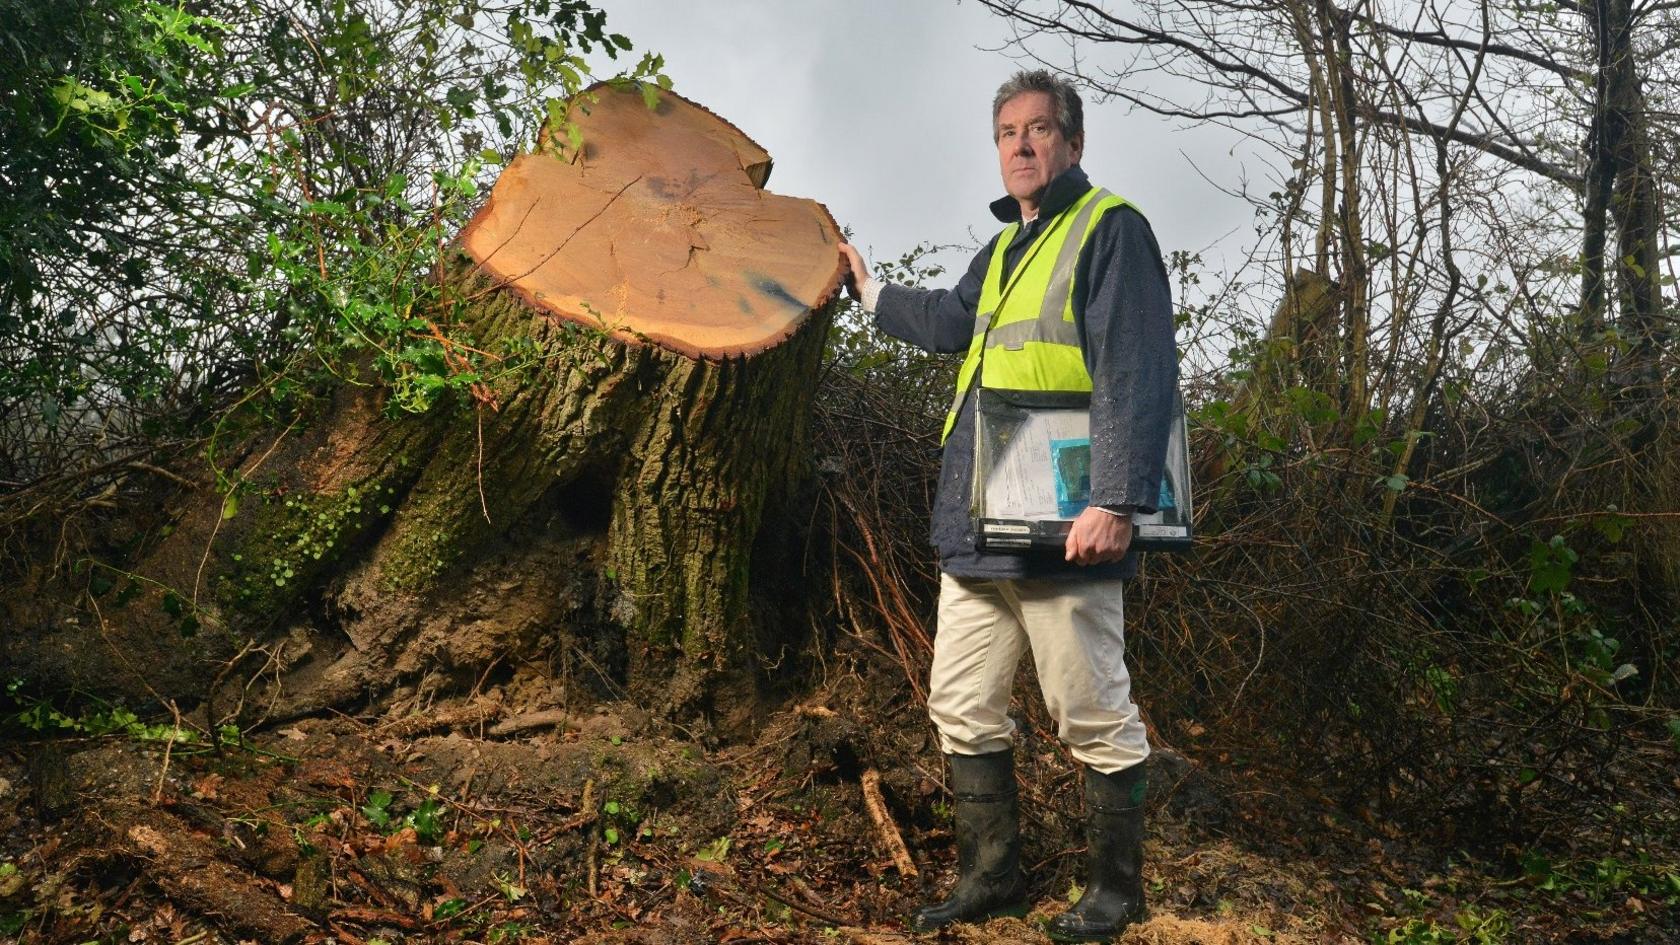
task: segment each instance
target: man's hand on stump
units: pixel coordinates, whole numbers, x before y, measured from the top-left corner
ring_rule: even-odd
[[[850,270],[844,281],[849,295],[855,300],[862,300],[862,289],[866,282],[871,278],[867,264],[859,252],[848,243],[840,243],[839,248],[843,259],[848,263]]]

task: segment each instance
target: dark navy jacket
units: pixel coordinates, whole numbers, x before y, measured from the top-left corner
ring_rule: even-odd
[[[1074,280],[1072,309],[1093,386],[1091,409],[1091,503],[1153,510],[1158,497],[1177,375],[1170,283],[1148,220],[1128,205],[1106,212],[1081,250]],[[976,550],[970,503],[977,398],[969,396],[945,445],[932,513],[931,538],[946,574],[976,578],[1077,577],[1130,577],[1137,571],[1136,551],[1117,563],[1077,566],[1056,555],[985,554]],[[954,290],[932,290],[888,284],[881,289],[875,308],[876,325],[884,332],[933,352],[966,352],[974,332],[981,289],[998,236],[994,237],[976,256]],[[1085,173],[1076,165],[1054,179],[1045,191],[1036,220],[1020,228],[1005,252],[1005,281],[1045,224],[1092,187]],[[992,214],[1005,223],[1020,221],[1019,203],[1007,196],[991,204]]]

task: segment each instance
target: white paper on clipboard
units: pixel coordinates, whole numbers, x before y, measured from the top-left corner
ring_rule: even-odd
[[[1087,412],[1074,410],[1056,410],[1028,413],[1019,427],[994,458],[992,467],[985,476],[983,505],[989,518],[1039,520],[1062,518],[1068,494],[1078,495],[1080,470],[1070,467],[1078,462],[1069,455],[1076,455],[1080,444],[1084,445],[1085,466],[1082,499],[1089,500],[1089,418]],[[1063,485],[1059,494],[1058,481]]]

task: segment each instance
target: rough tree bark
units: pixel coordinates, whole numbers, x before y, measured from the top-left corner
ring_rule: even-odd
[[[1,661],[30,678],[193,704],[208,699],[207,721],[289,715],[474,685],[495,668],[551,658],[585,662],[647,704],[732,725],[748,719],[768,666],[790,641],[756,603],[774,604],[775,563],[786,563],[791,524],[780,515],[799,487],[814,377],[841,273],[838,229],[820,204],[763,192],[771,159],[737,128],[668,92],[650,109],[636,91],[599,87],[575,102],[569,116],[582,140],[556,132],[549,148],[515,159],[459,242],[462,253],[440,275],[455,316],[483,352],[522,348],[539,365],[482,390],[495,405],[441,409],[421,417],[389,419],[376,388],[345,384],[320,414],[278,435],[254,438],[239,461],[237,510],[208,488],[184,491],[166,514],[171,528],[118,571],[95,565],[93,581],[70,607],[19,609],[33,625]]]
[[[1647,103],[1634,39],[1640,14],[1628,0],[1598,0],[1582,7],[1598,53],[1592,116],[1586,146],[1588,165],[1585,177],[1581,294],[1578,334],[1589,351],[1604,346],[1598,336],[1607,327],[1607,275],[1614,270],[1618,291],[1617,327],[1626,351],[1605,358],[1619,362],[1617,385],[1634,386],[1653,383],[1656,373],[1656,356],[1666,338],[1661,312],[1658,200]],[[1612,225],[1616,234],[1615,259],[1608,258]]]

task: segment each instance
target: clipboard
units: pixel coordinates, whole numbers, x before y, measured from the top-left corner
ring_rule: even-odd
[[[1073,520],[1088,506],[1090,495],[1090,445],[1089,394],[1079,393],[995,390],[981,387],[978,392],[973,513],[977,545],[984,552],[1022,553],[1063,548]],[[1175,392],[1161,490],[1154,513],[1134,513],[1132,549],[1186,553],[1193,542],[1193,499],[1189,471],[1187,424],[1182,397]]]

